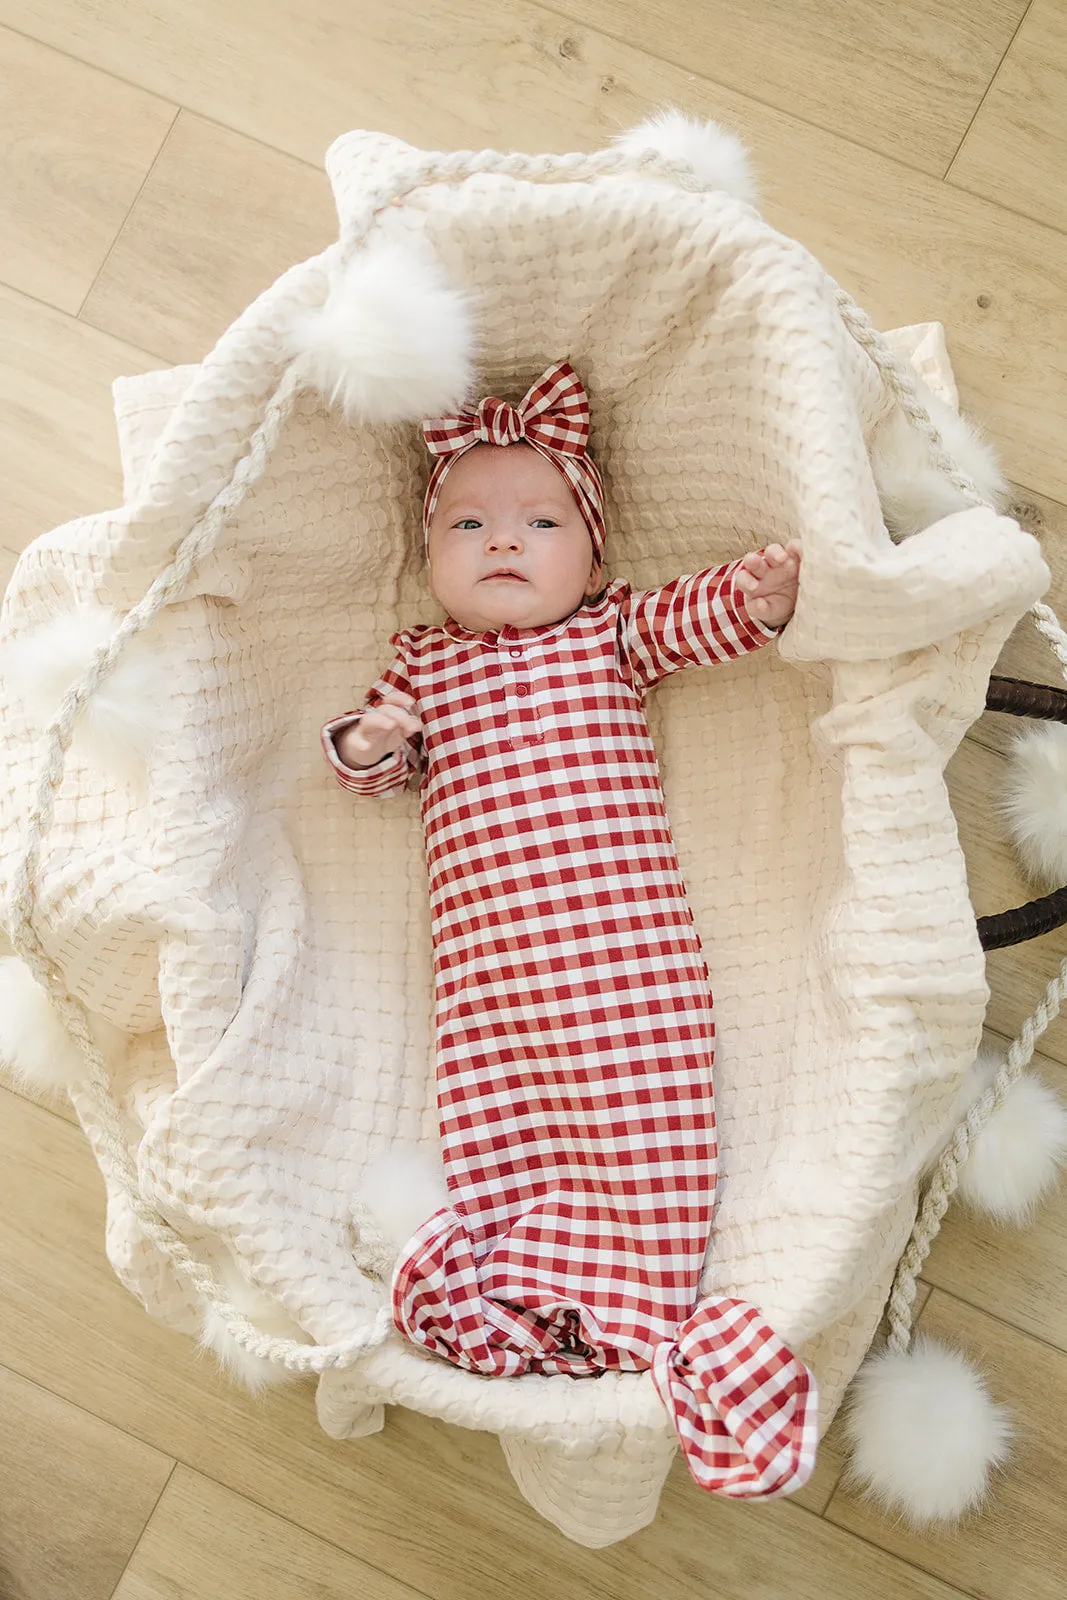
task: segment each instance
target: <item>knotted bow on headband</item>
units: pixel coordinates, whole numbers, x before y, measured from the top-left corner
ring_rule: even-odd
[[[463,454],[481,442],[504,446],[524,441],[550,461],[566,479],[587,526],[598,562],[602,555],[605,535],[603,485],[598,468],[586,453],[589,430],[589,409],[586,393],[576,373],[566,361],[549,366],[517,406],[493,397],[484,399],[475,412],[428,420],[422,424],[427,447],[435,458],[424,502],[424,538],[428,540],[429,525],[447,472]]]

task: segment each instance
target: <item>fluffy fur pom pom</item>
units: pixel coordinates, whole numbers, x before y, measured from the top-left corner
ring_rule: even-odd
[[[359,1197],[360,1203],[370,1214],[388,1242],[398,1252],[417,1229],[448,1201],[444,1171],[439,1159],[423,1149],[397,1146],[371,1161],[366,1170]]]
[[[959,1353],[919,1335],[907,1353],[884,1350],[868,1358],[852,1383],[844,1425],[853,1452],[848,1476],[887,1506],[915,1525],[954,1520],[981,1501],[987,1491],[989,1470],[1006,1460],[1011,1433],[1008,1413],[992,1401],[981,1377]]]
[[[238,1344],[215,1305],[207,1304],[204,1309],[200,1346],[213,1353],[226,1375],[256,1395],[268,1387],[283,1385],[298,1377],[279,1363],[252,1354]],[[249,1283],[231,1261],[217,1265],[215,1276],[230,1302],[260,1331],[271,1336],[307,1343],[313,1342],[298,1325],[291,1321],[273,1299]]]
[[[1002,807],[1008,830],[1025,868],[1037,883],[1052,890],[1067,883],[1067,725],[1049,724],[1024,730],[1014,742]]]
[[[0,1065],[14,1084],[40,1093],[59,1094],[85,1079],[86,1071],[81,1051],[64,1026],[46,993],[23,961],[14,957],[0,958]],[[91,1022],[94,1038],[106,1056],[113,1051],[122,1036],[119,1031],[98,1017]]]
[[[888,531],[897,537],[906,537],[965,507],[965,499],[930,461],[927,442],[897,406],[878,426],[870,441],[871,465]],[[994,451],[975,426],[922,383],[918,392],[943,440],[947,453],[991,503],[999,506],[1007,500],[1007,483],[1000,471]]]
[[[1057,1182],[1060,1164],[1067,1155],[1067,1108],[1052,1090],[1035,1075],[1023,1073],[1010,1088],[1001,1106],[992,1114],[973,1142],[967,1160],[960,1170],[959,1197],[974,1210],[992,1215],[999,1222],[1022,1225],[1030,1221],[1038,1202]],[[957,1107],[959,1118],[991,1086],[1004,1061],[995,1051],[983,1050],[976,1060]]]
[[[612,141],[615,147],[635,157],[652,148],[668,159],[684,160],[689,163],[698,177],[710,188],[723,191],[751,206],[756,203],[756,186],[751,172],[747,149],[737,136],[713,122],[692,118],[675,109],[668,109],[619,135]]]
[[[139,637],[130,642],[118,664],[81,711],[72,746],[81,757],[118,780],[143,789],[146,762],[156,735],[160,702],[169,690],[165,668],[146,641]],[[30,713],[43,726],[53,719],[67,690],[85,672],[97,650],[109,640],[122,618],[109,609],[87,603],[19,636],[5,649],[1,669]]]
[[[292,330],[293,355],[303,381],[342,408],[348,419],[373,424],[397,423],[452,412],[462,404],[473,384],[474,337],[468,297],[448,285],[438,261],[427,253],[383,239],[366,248],[333,283],[323,308],[301,317]]]

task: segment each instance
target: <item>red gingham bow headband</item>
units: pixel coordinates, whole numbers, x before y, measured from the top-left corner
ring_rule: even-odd
[[[586,453],[589,430],[589,404],[584,388],[569,362],[558,362],[547,369],[517,406],[493,397],[484,399],[475,412],[428,420],[422,424],[426,443],[435,459],[424,502],[424,538],[428,540],[429,525],[446,474],[457,459],[480,442],[506,446],[523,440],[550,461],[567,480],[588,528],[597,559],[601,560],[605,535],[603,485],[599,470]]]

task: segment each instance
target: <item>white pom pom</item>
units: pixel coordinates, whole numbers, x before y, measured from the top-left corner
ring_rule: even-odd
[[[256,1395],[268,1387],[284,1385],[300,1376],[277,1362],[249,1353],[236,1341],[216,1307],[209,1302],[204,1308],[200,1346],[214,1354],[226,1375]],[[215,1267],[214,1275],[229,1300],[260,1332],[306,1344],[313,1342],[305,1332],[287,1316],[275,1300],[249,1283],[231,1261],[223,1261]]]
[[[461,406],[472,386],[474,341],[468,297],[447,284],[438,261],[429,254],[382,239],[360,252],[333,284],[323,308],[300,318],[292,330],[293,354],[303,381],[343,409],[348,418],[367,423],[388,424],[450,413]]]
[[[906,537],[969,504],[961,492],[952,485],[930,461],[928,443],[896,405],[870,437],[870,459],[887,527],[897,537]],[[992,505],[1005,503],[1009,491],[993,450],[974,425],[917,379],[918,393],[954,462]]]
[[[146,760],[155,739],[160,701],[168,691],[168,677],[162,662],[142,636],[131,641],[119,662],[82,710],[76,725],[73,748],[82,758],[119,780],[143,789]],[[44,727],[53,719],[68,688],[85,672],[97,650],[109,640],[122,620],[116,612],[87,603],[15,638],[6,648],[0,667],[33,718]]]
[[[398,1252],[419,1227],[449,1201],[443,1167],[438,1157],[421,1148],[397,1146],[370,1162],[365,1172],[359,1198],[387,1240]]]
[[[1017,736],[1013,745],[1002,807],[1008,830],[1025,868],[1038,883],[1051,889],[1067,884],[1067,725],[1051,724],[1030,728]]]
[[[1057,1181],[1059,1164],[1067,1154],[1067,1107],[1037,1076],[1023,1073],[1010,1088],[1001,1106],[994,1112],[974,1139],[966,1163],[960,1168],[959,1197],[974,1210],[993,1215],[998,1221],[1020,1225],[1029,1222],[1040,1199]],[[965,1086],[966,1098],[960,1109],[960,1117],[991,1085],[1004,1060],[989,1050],[981,1052]]]
[[[86,1078],[86,1069],[80,1048],[66,1030],[44,988],[38,983],[24,962],[14,957],[0,958],[0,1066],[15,1085],[53,1095],[69,1089]],[[101,1018],[91,1018],[91,1032],[106,1057],[113,1052],[124,1035]]]
[[[677,110],[671,109],[657,114],[635,127],[616,136],[612,144],[630,155],[639,155],[652,148],[668,159],[684,160],[692,166],[697,176],[710,188],[723,191],[751,206],[756,203],[756,187],[750,168],[747,149],[738,137],[715,123],[690,117]]]
[[[844,1422],[853,1453],[848,1476],[914,1525],[953,1520],[980,1502],[987,1490],[989,1470],[1006,1460],[1011,1432],[1008,1411],[992,1402],[982,1379],[960,1353],[917,1335],[909,1352],[902,1354],[886,1349],[867,1359],[853,1383]]]

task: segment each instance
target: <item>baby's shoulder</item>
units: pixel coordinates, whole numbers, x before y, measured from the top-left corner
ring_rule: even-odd
[[[627,603],[631,593],[631,586],[626,580],[612,580],[601,592],[586,603],[579,615],[590,618],[601,627],[614,624]]]
[[[447,637],[444,629],[438,624],[422,624],[399,630],[390,636],[390,644],[400,652],[406,655],[422,653],[427,646]]]

